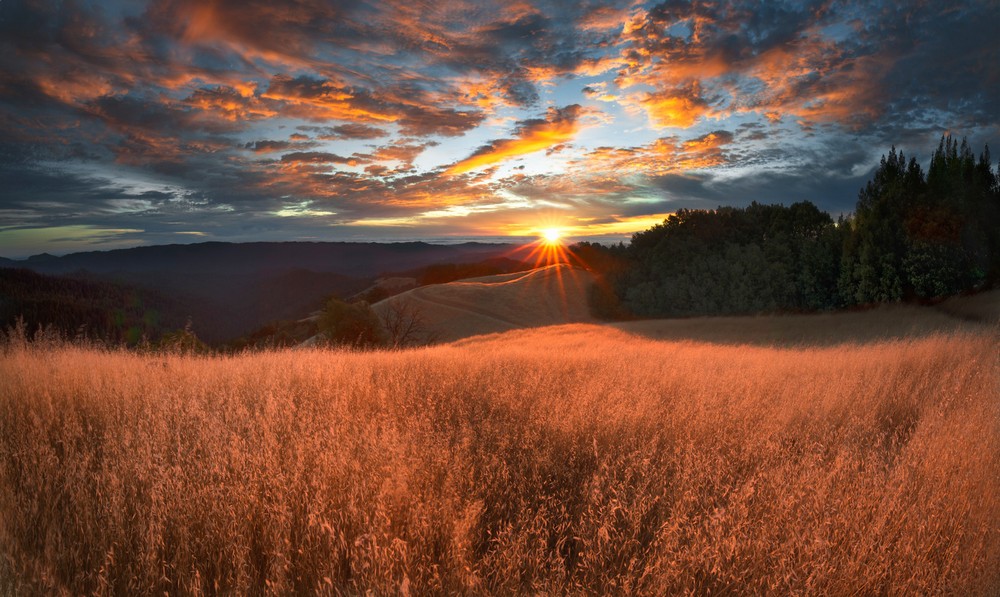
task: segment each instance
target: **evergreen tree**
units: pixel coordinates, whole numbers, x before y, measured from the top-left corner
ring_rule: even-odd
[[[635,315],[648,317],[751,313],[832,308],[836,305],[842,234],[829,216],[807,201],[790,206],[753,204],[745,208],[721,207],[713,211],[680,210],[662,223],[635,235],[629,248],[631,266],[615,286],[624,306]]]
[[[931,158],[926,181],[919,165],[912,158],[904,170],[905,158],[893,148],[882,160],[873,178],[860,192],[855,215],[851,221],[851,237],[845,242],[843,269],[839,287],[847,303],[871,303],[901,300],[908,297],[933,298],[980,287],[998,279],[998,256],[1000,252],[1000,233],[998,229],[997,179],[991,167],[988,146],[977,161],[966,140],[959,141],[944,135]]]
[[[997,281],[997,261],[1000,256],[1000,239],[997,232],[998,220],[996,189],[996,177],[990,166],[989,150],[987,145],[977,161],[965,138],[959,143],[949,135],[942,138],[937,151],[933,154],[928,174],[928,194],[921,206],[921,212],[914,213],[908,222],[911,234],[912,248],[915,255],[934,254],[938,261],[928,258],[922,273],[941,277],[935,285],[947,294]]]
[[[852,232],[856,239],[845,248],[843,268],[844,272],[840,281],[841,293],[849,304],[897,301],[903,298],[906,288],[904,266],[907,249],[906,233],[903,226],[905,215],[917,201],[925,186],[922,170],[914,159],[907,165],[904,154],[893,146],[888,156],[883,156],[873,177],[860,192],[854,217],[851,221]]]
[[[919,163],[894,147],[883,157],[871,180],[859,192],[855,213],[836,222],[807,201],[789,207],[752,203],[746,208],[721,207],[715,210],[681,210],[649,229],[635,234],[607,288],[614,296],[600,296],[602,302],[613,305],[641,317],[750,313],[781,310],[811,310],[944,296],[1000,283],[1000,167],[994,172],[988,145],[976,159],[967,141],[943,136],[932,156],[926,177]]]

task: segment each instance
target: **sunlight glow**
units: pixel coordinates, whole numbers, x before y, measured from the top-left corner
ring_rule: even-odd
[[[562,235],[562,231],[557,228],[548,228],[541,231],[541,236],[544,242],[549,245],[561,245],[562,243],[561,239]]]
[[[561,228],[547,228],[536,231],[540,234],[538,240],[521,246],[507,253],[510,258],[529,264],[535,269],[552,267],[552,277],[548,279],[554,285],[551,289],[558,298],[560,306],[564,313],[568,313],[569,305],[567,286],[578,287],[587,279],[582,270],[590,270],[589,266],[574,250],[572,246],[568,246],[561,240],[565,230]]]

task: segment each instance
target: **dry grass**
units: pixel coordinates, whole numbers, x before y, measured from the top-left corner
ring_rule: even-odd
[[[373,308],[380,313],[387,309],[390,303],[405,302],[418,309],[429,334],[438,341],[450,341],[481,334],[500,332],[521,328],[593,321],[588,304],[588,289],[594,282],[594,275],[582,269],[563,264],[558,264],[521,272],[468,279],[444,284],[435,284],[417,288],[376,303]]]
[[[784,347],[829,346],[852,342],[862,343],[960,333],[977,333],[1000,324],[1000,289],[967,296],[950,298],[934,306],[900,305],[886,305],[866,310],[773,316],[709,317],[632,321],[612,324],[616,328],[650,338],[664,340],[692,340],[733,345],[747,344]]]
[[[1000,324],[1000,290],[992,290],[968,296],[952,297],[947,299],[938,305],[939,310],[953,316],[969,321]]]
[[[693,340],[717,344],[786,347],[813,346],[836,346],[846,342],[867,343],[894,340],[912,339],[934,335],[969,332],[973,333],[984,328],[981,324],[928,307],[896,305],[879,307],[867,311],[768,316],[706,317],[682,319],[645,320],[614,323],[613,327],[631,333],[658,340]]]
[[[9,350],[0,362],[0,593],[398,593],[804,594],[927,594],[984,595],[1000,593],[1000,361],[995,328],[865,344],[788,349],[647,340],[599,326],[572,325],[511,333],[411,351],[361,354],[315,350],[223,357],[141,356],[68,347]]]

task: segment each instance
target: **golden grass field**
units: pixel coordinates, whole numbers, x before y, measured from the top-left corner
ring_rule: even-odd
[[[226,356],[144,355],[71,346],[9,345],[0,364],[0,593],[95,594],[508,594],[914,594],[997,595],[1000,591],[1000,340],[996,325],[937,318],[941,311],[900,308],[814,318],[810,337],[799,319],[755,318],[626,324],[632,331],[586,324],[519,330],[420,349],[367,353],[315,349]],[[750,342],[763,327],[772,331],[768,346]],[[729,342],[706,342],[727,327]]]

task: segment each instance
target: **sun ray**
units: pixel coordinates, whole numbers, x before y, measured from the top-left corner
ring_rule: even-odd
[[[568,267],[559,267],[555,272],[552,291],[558,294],[561,308],[568,314],[568,302],[567,286],[580,284],[582,279],[580,270],[590,270],[589,265],[566,244],[565,229],[553,226],[533,229],[538,236],[536,240],[520,246],[508,252],[507,256],[525,263],[536,269],[546,268],[554,266],[570,266]]]
[[[546,228],[541,231],[542,240],[549,245],[562,245],[562,231],[557,228]]]

